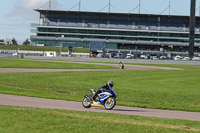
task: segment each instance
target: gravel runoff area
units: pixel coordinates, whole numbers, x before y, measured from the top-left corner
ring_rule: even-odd
[[[77,102],[60,100],[54,100],[50,99],[38,98],[22,96],[9,95],[5,94],[0,94],[0,105],[10,106],[29,107],[37,108],[54,109],[70,110],[79,111],[95,112],[112,113],[118,114],[133,115],[143,116],[150,117],[166,118],[179,119],[189,120],[196,121],[200,121],[200,112],[194,112],[176,111],[168,110],[152,109],[140,108],[134,107],[114,106],[116,107],[112,110],[106,110],[103,108],[92,107],[88,109],[83,107],[81,102]]]

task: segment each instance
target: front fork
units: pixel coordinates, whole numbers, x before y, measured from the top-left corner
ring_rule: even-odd
[[[92,99],[89,97],[91,96],[85,95],[84,96],[87,100],[92,102]]]
[[[108,99],[109,101],[110,104],[112,98],[111,97]]]

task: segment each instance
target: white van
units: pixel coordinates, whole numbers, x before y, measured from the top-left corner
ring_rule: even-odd
[[[191,59],[194,61],[200,61],[200,57],[195,57],[195,56]]]
[[[174,59],[175,60],[177,61],[182,59],[182,57],[178,55],[179,56],[175,56]]]
[[[189,57],[185,57],[184,56],[183,61],[189,61],[191,59]]]
[[[142,59],[145,59],[147,57],[144,55],[140,55],[141,60]]]
[[[133,57],[133,55],[129,53],[128,53],[126,57],[126,59],[132,59]]]
[[[158,59],[157,56],[152,56],[154,57],[151,59],[156,60]]]
[[[167,57],[163,55],[159,57],[161,58],[159,59],[163,60],[167,59]]]

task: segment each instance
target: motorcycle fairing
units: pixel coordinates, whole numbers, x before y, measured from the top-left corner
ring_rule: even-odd
[[[96,107],[105,107],[99,102],[92,101],[94,102],[91,104],[91,106]]]
[[[98,93],[98,97],[101,99],[98,101],[93,101],[91,105],[91,106],[96,107],[104,107],[104,106],[105,102],[104,104],[105,100],[106,99],[110,97],[114,94],[115,96],[115,93],[113,92],[109,93],[111,92],[106,92],[102,91],[99,95]],[[88,89],[93,93],[91,94],[95,94],[95,91],[92,89]]]

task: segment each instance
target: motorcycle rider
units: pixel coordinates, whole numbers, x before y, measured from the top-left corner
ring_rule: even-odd
[[[103,90],[105,92],[109,92],[110,91],[110,87],[111,89],[114,85],[113,81],[108,81],[107,84],[105,84],[96,90],[95,94],[93,95],[92,100],[95,100],[98,94],[100,94]]]

